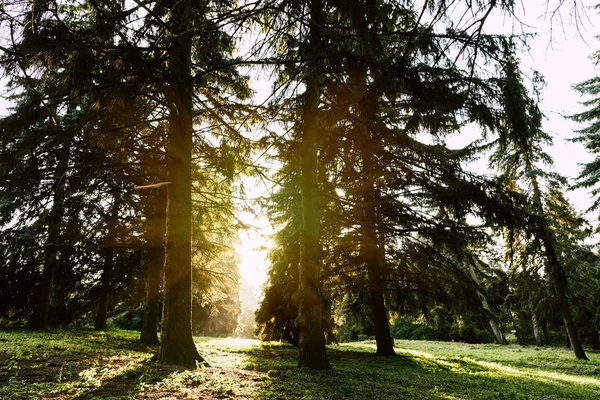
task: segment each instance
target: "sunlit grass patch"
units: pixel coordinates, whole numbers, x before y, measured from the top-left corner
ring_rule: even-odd
[[[375,343],[369,341],[330,346],[329,353],[334,370],[314,373],[283,367],[269,372],[262,396],[266,398],[388,399],[600,399],[600,392],[597,379],[589,375],[599,367],[597,358],[583,363],[560,349],[547,348],[543,353],[550,360],[554,354],[558,361],[567,361],[565,372],[558,372],[554,369],[535,368],[535,360],[540,351],[533,348],[522,349],[515,347],[491,345],[469,345],[461,343],[419,342],[403,341],[397,349],[398,357],[374,357]],[[585,370],[584,375],[569,373],[573,369]],[[490,357],[493,361],[485,361],[485,356]]]

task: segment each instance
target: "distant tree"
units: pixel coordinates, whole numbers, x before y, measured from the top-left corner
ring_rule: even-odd
[[[544,151],[543,144],[551,143],[551,137],[542,130],[542,113],[533,99],[527,94],[513,49],[506,47],[504,69],[507,79],[503,87],[506,124],[501,132],[497,149],[491,160],[491,164],[499,168],[516,191],[523,190],[529,204],[521,210],[526,214],[521,216],[522,221],[508,231],[509,244],[514,243],[511,238],[514,233],[521,233],[526,239],[526,245],[513,254],[539,254],[543,256],[549,278],[556,292],[557,305],[563,317],[570,341],[577,358],[588,359],[581,345],[573,316],[573,310],[569,300],[568,278],[566,273],[565,262],[561,257],[560,239],[552,227],[546,208],[548,204],[548,194],[543,192],[542,185],[544,181],[555,188],[565,181],[559,174],[544,171],[541,164],[552,164],[552,160]]]
[[[140,335],[140,342],[151,345],[159,345],[159,339],[157,333],[159,319],[160,301],[160,296],[162,292],[163,270],[165,253],[164,240],[166,220],[167,186],[161,186],[156,190],[156,200],[152,198],[148,207],[150,210],[147,215],[146,247],[147,251],[146,270],[146,290],[143,322]]]

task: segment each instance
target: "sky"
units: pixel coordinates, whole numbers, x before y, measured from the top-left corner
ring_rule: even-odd
[[[600,17],[595,10],[579,8],[574,11],[571,7],[571,2],[566,2],[561,9],[562,23],[558,16],[553,20],[544,14],[546,0],[527,0],[526,12],[521,11],[519,18],[529,26],[523,29],[538,34],[531,42],[531,52],[520,55],[524,65],[540,72],[545,77],[546,85],[541,94],[540,105],[546,117],[543,128],[554,137],[554,146],[548,150],[555,162],[554,170],[573,179],[579,174],[581,163],[589,162],[593,157],[585,151],[582,144],[567,140],[575,136],[575,130],[584,127],[563,117],[586,110],[580,103],[584,98],[577,92],[572,89],[572,85],[582,82],[600,73],[600,69],[591,58],[592,54],[600,49],[600,42],[596,37],[600,32]],[[578,211],[583,212],[591,205],[589,194],[584,190],[578,190],[567,194]]]

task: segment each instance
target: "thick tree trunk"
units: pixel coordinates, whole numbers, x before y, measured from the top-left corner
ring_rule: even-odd
[[[146,278],[146,295],[143,322],[140,337],[140,342],[151,345],[158,345],[159,341],[157,332],[160,301],[159,297],[162,281],[162,274],[164,266],[165,254],[164,238],[166,226],[167,186],[163,186],[158,189],[158,195],[153,214],[148,219],[148,260]]]
[[[107,328],[107,319],[109,300],[109,296],[114,274],[114,247],[116,239],[116,229],[118,221],[121,201],[120,196],[120,190],[113,191],[113,201],[109,218],[107,221],[107,235],[102,252],[103,258],[103,267],[98,295],[98,300],[95,313],[95,324],[94,328],[97,330],[102,330]]]
[[[330,365],[326,352],[326,344],[323,326],[323,303],[321,294],[320,271],[320,229],[318,172],[318,149],[320,86],[322,79],[320,61],[310,61],[307,75],[305,79],[306,90],[304,95],[303,122],[301,142],[301,198],[302,220],[300,239],[299,285],[296,295],[298,303],[298,316],[296,322],[299,333],[299,357],[298,366],[313,369],[329,369]],[[309,2],[310,11],[309,34],[310,48],[317,53],[322,50],[320,31],[323,26],[323,6],[321,0],[313,0]]]
[[[58,259],[61,226],[65,211],[65,207],[64,202],[66,198],[66,177],[71,146],[71,141],[69,137],[65,135],[62,145],[55,173],[53,187],[53,202],[48,221],[48,237],[44,252],[44,262],[40,286],[38,289],[38,299],[32,314],[28,322],[30,328],[35,329],[47,329],[51,295],[54,281],[54,277],[59,266]]]
[[[158,354],[159,363],[174,364],[194,368],[198,361],[202,361],[192,337],[191,303],[192,277],[191,249],[192,219],[191,179],[193,136],[191,69],[191,49],[192,45],[191,26],[191,0],[171,1],[171,17],[170,24],[172,37],[168,51],[170,64],[169,76],[171,80],[169,97],[170,107],[167,155],[167,174],[169,179],[166,224],[165,282],[160,348]]]

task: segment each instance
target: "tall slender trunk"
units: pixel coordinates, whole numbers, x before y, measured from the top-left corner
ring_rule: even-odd
[[[378,217],[375,208],[375,189],[372,182],[368,177],[372,176],[372,165],[371,154],[363,148],[367,154],[363,162],[366,170],[364,176],[365,176],[362,202],[363,214],[362,229],[363,233],[362,237],[363,257],[366,263],[367,268],[372,311],[372,320],[374,327],[377,349],[375,354],[383,356],[392,356],[396,354],[393,347],[393,341],[391,337],[387,312],[384,300],[384,290],[382,281],[384,257],[383,250],[380,246],[377,230],[376,223]],[[368,146],[367,142],[363,145]]]
[[[577,359],[588,359],[582,346],[575,323],[574,322],[567,294],[567,279],[566,272],[558,257],[556,249],[556,238],[545,221],[538,221],[538,235],[544,247],[549,269],[549,275],[557,293],[559,309],[562,314],[570,343]],[[543,216],[543,206],[541,198],[541,191],[536,180],[533,186],[533,201],[536,211]],[[528,163],[525,170],[529,173],[533,170],[532,166]]]
[[[475,267],[472,263],[469,265],[469,269],[471,277],[477,287],[477,294],[481,301],[484,309],[488,314],[489,318],[488,322],[492,330],[495,337],[497,343],[503,345],[509,344],[505,338],[494,317],[494,312],[493,312],[485,295],[481,289],[481,282],[476,272]]]
[[[374,328],[377,348],[376,355],[391,356],[395,355],[384,298],[383,271],[385,259],[385,249],[380,240],[378,232],[379,217],[376,210],[377,204],[375,183],[380,172],[374,165],[374,158],[373,143],[380,139],[374,137],[374,124],[379,120],[377,86],[373,83],[369,84],[369,71],[373,82],[378,80],[378,72],[374,64],[374,54],[379,46],[376,18],[376,3],[371,1],[357,3],[351,12],[353,23],[358,32],[357,39],[361,45],[361,53],[359,59],[351,64],[349,74],[352,91],[355,95],[356,106],[360,120],[354,127],[354,132],[363,167],[360,175],[361,219],[361,251],[363,260],[366,264],[371,304],[371,317]]]
[[[116,240],[116,229],[118,221],[121,202],[121,194],[120,189],[115,189],[112,194],[113,198],[113,203],[111,207],[110,215],[107,221],[107,236],[102,250],[103,266],[98,295],[98,302],[96,306],[95,319],[95,330],[107,329],[107,319],[109,300],[110,289],[113,281],[114,269],[114,247]]]
[[[570,343],[577,359],[587,360],[588,359],[580,341],[576,325],[575,325],[567,295],[567,280],[566,273],[556,254],[554,239],[548,227],[542,234],[541,239],[544,245],[550,269],[550,277],[554,285],[558,299],[558,303],[559,309],[562,314],[568,337]]]
[[[318,168],[318,138],[320,123],[319,107],[320,101],[320,86],[322,82],[322,68],[320,60],[308,61],[308,72],[305,78],[305,86],[301,140],[301,182],[300,186],[302,217],[300,244],[299,284],[296,296],[298,303],[298,315],[296,322],[299,333],[299,357],[298,366],[313,369],[329,369],[330,365],[326,352],[323,324],[323,306],[320,277],[320,230]],[[309,47],[314,53],[306,55],[312,58],[322,50],[321,29],[324,25],[323,16],[323,5],[321,0],[313,0],[308,3],[310,8],[309,35]]]
[[[600,350],[600,336],[598,330],[595,326],[592,326],[590,337],[591,342],[593,350]]]
[[[535,308],[531,302],[530,303],[531,317],[532,321],[532,325],[534,336],[536,343],[537,346],[542,346],[543,344],[542,338],[541,338],[539,326],[540,326],[539,322]]]
[[[165,282],[162,323],[161,328],[161,342],[157,358],[161,363],[195,367],[197,361],[202,361],[193,340],[191,313],[192,268],[191,257],[192,214],[191,181],[193,137],[191,56],[192,46],[191,20],[193,16],[192,9],[192,0],[174,0],[170,2],[171,16],[170,21],[171,39],[168,51],[169,63],[170,91],[167,96],[170,103],[167,154],[167,173],[170,183],[168,190],[166,225]]]
[[[158,345],[159,341],[157,332],[160,301],[159,297],[162,281],[162,274],[164,265],[165,255],[164,238],[166,226],[167,186],[161,186],[158,190],[158,196],[154,205],[154,212],[148,217],[148,261],[146,275],[146,294],[143,321],[140,337],[140,342],[151,345]]]
[[[30,328],[37,329],[48,329],[48,317],[52,290],[54,282],[54,278],[59,265],[58,260],[59,248],[61,237],[61,226],[65,211],[65,207],[64,202],[66,198],[66,178],[71,146],[71,139],[66,135],[64,135],[62,142],[54,177],[53,188],[53,201],[48,220],[48,237],[44,252],[44,262],[40,286],[38,289],[38,299],[32,314],[28,322]]]

